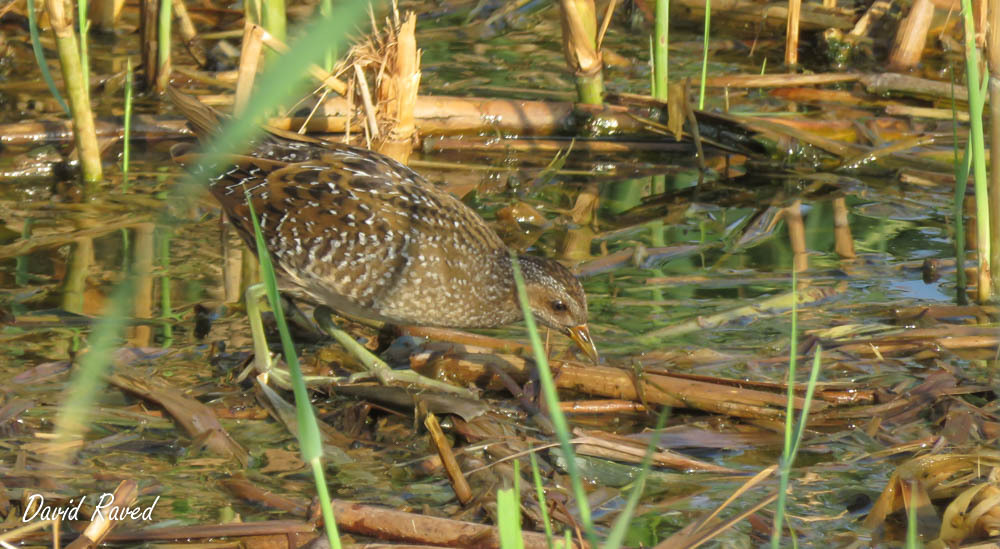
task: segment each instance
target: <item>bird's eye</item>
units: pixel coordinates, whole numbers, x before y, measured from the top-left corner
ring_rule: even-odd
[[[551,309],[556,312],[564,312],[568,310],[568,308],[564,302],[560,300],[556,300],[551,303]]]

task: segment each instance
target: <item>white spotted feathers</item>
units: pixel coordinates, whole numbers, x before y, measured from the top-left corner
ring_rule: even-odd
[[[244,193],[249,192],[267,247],[285,287],[306,298],[345,313],[397,323],[457,327],[492,327],[521,319],[508,251],[499,237],[476,213],[453,196],[431,185],[415,172],[393,160],[372,151],[280,132],[258,139],[249,154],[229,157],[230,165],[211,181],[210,189],[250,248],[255,250],[251,217]],[[568,333],[581,328],[586,336],[587,305],[581,285],[569,271],[555,260],[526,256],[520,259],[533,311],[540,322]],[[201,135],[211,132],[211,119],[218,114],[192,111],[208,108],[188,97],[197,107],[170,95]]]

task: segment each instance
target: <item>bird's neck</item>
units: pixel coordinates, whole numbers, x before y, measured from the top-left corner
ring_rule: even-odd
[[[489,287],[493,295],[489,296],[490,300],[497,305],[496,315],[500,325],[507,324],[520,320],[523,316],[519,303],[517,289],[514,280],[511,255],[508,249],[504,248],[494,252],[498,255],[495,260],[490,262],[492,272],[490,276],[496,283]]]

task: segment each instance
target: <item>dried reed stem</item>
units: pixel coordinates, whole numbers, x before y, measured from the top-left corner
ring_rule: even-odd
[[[788,13],[786,29],[786,40],[785,63],[788,66],[796,66],[798,62],[799,33],[801,13],[801,0],[789,0],[788,5]]]
[[[1000,265],[1000,163],[995,159],[1000,159],[1000,0],[989,0],[987,9],[989,19],[986,45],[987,63],[989,72],[990,116],[990,128],[991,138],[990,142],[991,156],[989,187],[988,191],[991,222],[990,227],[991,240],[994,244],[991,248],[991,261],[994,287],[1000,287],[1000,268],[995,267]]]
[[[909,13],[899,26],[890,54],[889,65],[892,70],[905,71],[916,66],[920,61],[935,10],[933,2],[929,0],[915,0]]]
[[[602,57],[597,41],[597,30],[596,9],[593,0],[560,0],[564,55],[570,68],[576,76],[579,99],[581,103],[598,105],[602,103],[603,97]]]
[[[408,161],[416,135],[415,110],[421,74],[419,70],[420,52],[416,46],[415,32],[416,16],[411,11],[395,32],[395,48],[389,48],[387,63],[391,63],[387,75],[379,81],[378,92],[379,104],[382,108],[383,122],[388,122],[390,127],[387,131],[385,140],[378,145],[378,150],[405,164]]]
[[[263,37],[266,33],[261,26],[248,22],[245,26],[239,65],[233,112],[237,114],[242,112],[249,100],[260,60],[263,43]]]

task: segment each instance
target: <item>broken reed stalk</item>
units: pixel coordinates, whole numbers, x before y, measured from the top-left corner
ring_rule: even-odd
[[[103,179],[103,174],[93,115],[91,107],[88,81],[85,76],[86,72],[82,64],[81,51],[78,44],[77,37],[67,13],[69,2],[65,0],[47,0],[47,6],[54,35],[56,40],[63,76],[72,116],[75,142],[80,161],[83,180],[88,184],[97,183]]]
[[[284,54],[290,49],[284,42],[273,37],[262,26],[248,22],[244,29],[240,59],[240,63],[237,73],[235,99],[233,112],[241,112],[249,99],[253,86],[253,82],[258,70],[263,46],[266,46],[278,54]],[[312,77],[325,86],[342,96],[347,95],[347,86],[330,73],[313,64],[306,69]]]
[[[990,104],[991,110],[990,122],[991,144],[991,159],[1000,159],[1000,9],[989,9],[988,13],[989,21],[987,33],[986,51],[988,59]],[[992,215],[992,222],[990,226],[991,241],[996,245],[991,248],[991,265],[995,266],[1000,265],[1000,165],[995,160],[991,165],[989,188],[988,193],[990,211]],[[994,268],[993,277],[994,286],[1000,286],[1000,269]]]
[[[258,24],[272,37],[281,42],[285,42],[287,35],[287,24],[284,0],[253,0],[245,4],[246,21],[250,24]],[[267,54],[268,59],[277,59],[277,54],[271,52]]]
[[[391,65],[387,75],[380,80],[377,92],[378,98],[378,105],[382,105],[383,119],[392,122],[391,126],[386,133],[384,141],[379,144],[377,150],[404,164],[408,161],[416,133],[416,126],[414,114],[421,74],[419,69],[420,53],[416,46],[415,32],[416,16],[411,12],[406,15],[406,19],[395,32],[395,47],[391,50],[387,60]]]
[[[258,25],[247,22],[244,29],[234,100],[233,113],[237,115],[242,112],[249,101],[260,60],[263,41],[264,29]]]
[[[834,241],[835,251],[841,258],[848,259],[852,259],[856,258],[856,254],[849,222],[849,211],[845,197],[838,197],[833,200],[834,224]]]
[[[799,27],[800,27],[801,7],[801,0],[788,0],[788,12],[786,29],[785,58],[785,62],[786,66],[795,67],[798,63]]]
[[[204,66],[207,62],[207,56],[203,45],[187,10],[183,0],[174,0],[172,5],[174,17],[176,19],[177,29],[189,54],[193,57],[199,66]]]
[[[144,79],[143,83],[146,89],[152,89],[155,85],[157,80],[158,60],[157,48],[158,44],[157,34],[158,24],[159,0],[139,0],[139,28],[141,55]]]
[[[965,37],[966,71],[969,100],[970,128],[971,132],[969,145],[972,151],[972,162],[976,203],[978,274],[977,302],[984,303],[993,296],[991,269],[990,210],[988,203],[988,188],[985,158],[984,130],[982,117],[985,98],[980,95],[981,83],[979,68],[979,53],[975,43],[976,38],[971,0],[962,0]]]
[[[90,11],[92,15],[91,19],[96,24],[99,29],[108,31],[113,30],[123,8],[125,3],[125,0],[92,0],[90,7]]]
[[[596,8],[593,0],[560,0],[563,49],[568,64],[576,78],[579,103],[602,105],[604,92],[602,66],[602,57],[597,39],[597,29]]]
[[[920,62],[935,11],[934,3],[930,0],[915,0],[910,9],[909,13],[900,24],[895,37],[889,58],[889,67],[894,70],[904,72],[914,67]]]

